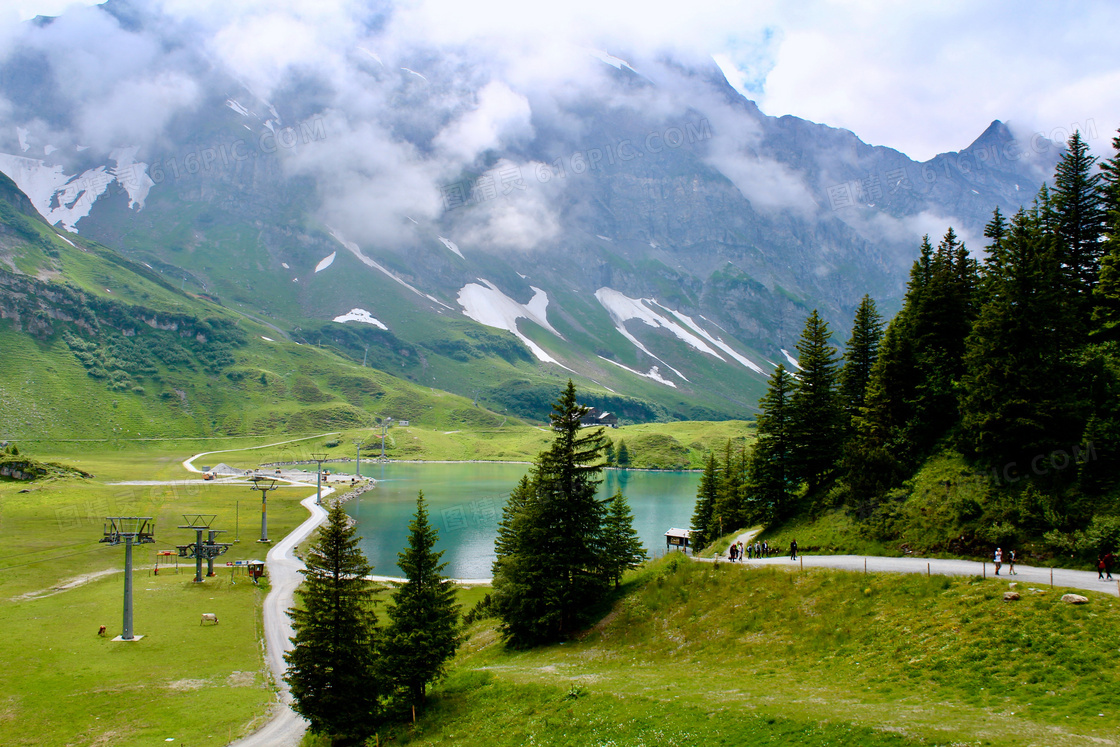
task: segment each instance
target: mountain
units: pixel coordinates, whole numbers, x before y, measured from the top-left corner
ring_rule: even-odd
[[[475,406],[469,400],[415,385],[385,373],[353,363],[330,348],[303,344],[284,338],[283,331],[226,308],[206,296],[181,290],[150,265],[135,262],[84,237],[66,237],[48,225],[10,179],[0,174],[0,411],[0,435],[4,440],[103,439],[145,439],[166,437],[321,432],[371,426],[373,414],[388,415],[430,428],[493,427],[516,421]],[[411,454],[409,443],[395,443],[400,454]]]
[[[514,72],[471,66],[456,49],[420,48],[376,52],[363,44],[340,51],[341,66],[329,76],[312,67],[298,69],[266,95],[255,95],[236,70],[212,64],[186,30],[140,6],[110,1],[95,11],[123,40],[177,39],[160,75],[189,76],[195,91],[191,104],[168,108],[158,135],[92,145],[82,142],[84,111],[74,104],[51,53],[27,41],[0,64],[0,92],[9,102],[17,137],[0,143],[0,169],[20,186],[47,221],[116,249],[181,290],[209,297],[302,343],[328,343],[345,355],[420,384],[457,392],[499,410],[540,418],[568,376],[626,418],[749,416],[774,365],[791,361],[804,318],[817,307],[843,345],[858,299],[868,292],[888,311],[897,307],[920,237],[953,226],[975,252],[992,208],[1012,212],[1034,195],[1057,159],[1058,149],[1020,140],[998,121],[967,148],[919,164],[896,150],[865,144],[853,133],[791,117],[769,117],[731,88],[712,62],[581,53],[581,77],[549,87],[528,85]],[[36,33],[48,37],[55,22],[45,19]]]

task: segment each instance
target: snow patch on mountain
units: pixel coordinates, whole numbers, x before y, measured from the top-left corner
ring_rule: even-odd
[[[706,331],[690,317],[680,312],[669,309],[657,303],[658,306],[674,316],[703,338],[727,354],[742,365],[760,374],[764,374],[763,369],[752,361],[735,351],[721,339],[712,335]]]
[[[349,251],[360,261],[367,266],[379,271],[416,294],[426,298],[434,303],[447,309],[453,308],[428,294],[424,293],[397,276],[392,272],[364,254],[356,243],[345,240],[335,229],[329,228],[330,234],[334,238]]]
[[[466,259],[465,258],[458,246],[452,241],[444,237],[440,236],[439,240],[451,251],[462,258]]]
[[[52,225],[60,224],[68,231],[77,232],[75,226],[81,218],[86,217],[95,202],[116,180],[130,196],[129,207],[142,208],[144,200],[154,183],[147,174],[147,164],[133,160],[138,148],[123,148],[112,151],[109,157],[117,162],[115,169],[104,165],[87,170],[79,175],[67,175],[62,166],[49,164],[42,160],[0,153],[0,170],[15,182],[28,197],[38,212]]]
[[[785,349],[780,349],[780,351],[786,359],[792,366],[798,370],[802,369],[801,368],[797,360]]]
[[[665,329],[693,348],[721,360],[726,360],[703,340],[672,319],[659,313],[650,307],[654,306],[665,311],[669,311],[652,299],[636,299],[630,298],[619,292],[607,287],[602,287],[595,292],[595,296],[608,312],[620,333],[641,347],[639,343],[625,330],[624,323],[630,320],[637,320],[651,327]]]
[[[147,173],[148,163],[135,161],[135,157],[139,150],[138,146],[123,148],[119,148],[112,151],[108,156],[116,162],[116,167],[111,170],[114,178],[129,195],[129,210],[135,206],[137,210],[142,209],[149,193],[155,183]]]
[[[286,263],[282,262],[281,264],[284,269],[290,269],[290,266]]]
[[[597,49],[587,49],[588,54],[615,68],[620,70],[624,67],[634,72],[637,72],[628,62],[623,59],[613,55],[605,51]]]
[[[530,285],[534,295],[527,304],[521,304],[507,296],[488,280],[480,279],[485,285],[470,282],[459,291],[458,302],[463,308],[464,315],[484,325],[509,331],[520,339],[540,361],[561,365],[556,360],[518,329],[517,320],[523,318],[533,322],[564,340],[547,320],[548,297],[546,292]]]
[[[649,372],[645,373],[632,369],[615,361],[599,356],[603,360],[638,376],[650,379],[654,381],[673,388],[677,388],[676,383],[667,379],[660,375],[658,366],[652,366]]]
[[[242,116],[250,116],[251,112],[234,99],[226,99],[225,105]]]
[[[17,127],[16,129],[19,146],[22,152],[26,152],[30,146],[27,141],[27,137],[29,133],[29,129]]]
[[[388,331],[388,327],[383,323],[371,315],[370,312],[360,308],[354,308],[346,314],[333,318],[334,322],[344,323],[349,321],[353,321],[372,325],[384,330]]]
[[[320,261],[315,268],[315,273],[321,272],[331,266],[336,258],[337,252],[332,252],[332,253]]]
[[[43,151],[44,149],[44,156],[48,156],[59,149],[54,146],[49,144],[44,146]]]

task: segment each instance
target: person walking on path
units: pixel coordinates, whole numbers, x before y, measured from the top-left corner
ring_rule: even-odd
[[[737,558],[737,545],[734,543],[732,543],[728,551],[728,557],[730,561],[734,562]]]
[[[1112,566],[1114,561],[1114,554],[1111,552],[1107,552],[1103,558],[1105,565],[1106,580],[1112,580],[1111,571]]]
[[[1009,568],[1008,575],[1019,575],[1015,569],[1015,563],[1016,557],[1015,552],[1012,548],[1009,552]]]
[[[1098,555],[1097,567],[1098,571],[1098,580],[1106,580],[1104,575],[1105,565],[1103,557],[1104,556]]]
[[[999,575],[1000,570],[1002,563],[1002,552],[1001,548],[997,548],[994,553],[995,575]]]
[[[790,546],[790,560],[797,560],[797,544],[795,539],[792,539]]]

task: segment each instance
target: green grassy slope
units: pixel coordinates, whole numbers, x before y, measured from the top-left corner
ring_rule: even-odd
[[[636,573],[609,614],[580,640],[528,652],[509,652],[497,640],[494,620],[475,624],[450,677],[416,727],[394,732],[401,744],[451,744],[469,734],[494,745],[668,744],[897,745],[1078,745],[1113,740],[1120,726],[1114,682],[1120,673],[1113,643],[1120,632],[1120,601],[1094,593],[1088,606],[1074,607],[1060,602],[1061,590],[1024,596],[1018,603],[1002,602],[1003,583],[990,580],[793,570],[702,564],[671,556]]]

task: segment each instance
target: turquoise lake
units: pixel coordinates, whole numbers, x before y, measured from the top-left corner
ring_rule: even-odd
[[[489,578],[494,557],[494,538],[508,494],[527,471],[530,465],[482,463],[418,464],[391,463],[382,465],[363,465],[361,474],[378,479],[377,487],[345,505],[348,513],[357,519],[362,548],[378,575],[400,576],[396,555],[404,548],[418,491],[424,491],[430,520],[439,532],[438,550],[443,550],[447,576],[466,579]],[[665,552],[664,532],[672,527],[688,527],[692,515],[700,474],[688,472],[660,472],[605,470],[599,496],[606,498],[620,487],[633,510],[635,527],[651,556]]]

